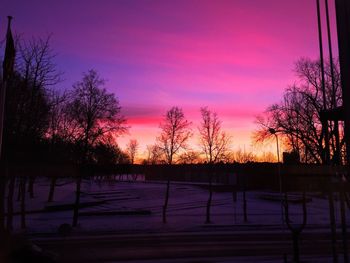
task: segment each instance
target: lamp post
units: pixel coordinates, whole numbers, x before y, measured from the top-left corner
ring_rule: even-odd
[[[279,146],[279,142],[277,134],[277,131],[273,128],[269,128],[269,130],[270,134],[274,135],[276,139],[277,153],[278,169],[279,187],[280,195],[281,207],[281,211],[282,223],[284,223],[284,217],[283,206],[282,189],[282,181],[281,174],[280,157]]]

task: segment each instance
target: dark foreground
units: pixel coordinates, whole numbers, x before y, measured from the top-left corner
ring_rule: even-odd
[[[234,200],[231,192],[214,192],[213,197],[210,225],[205,223],[206,204],[208,197],[208,190],[200,184],[172,183],[167,224],[162,223],[162,208],[164,196],[165,182],[125,182],[121,181],[99,182],[84,180],[82,184],[81,208],[79,210],[79,219],[77,227],[70,227],[74,202],[74,183],[62,179],[57,186],[57,194],[52,202],[47,202],[49,180],[37,178],[35,187],[35,197],[27,200],[26,218],[27,228],[20,229],[20,202],[15,201],[14,233],[23,237],[39,247],[34,254],[45,255],[45,259],[29,261],[30,252],[18,249],[11,255],[20,260],[9,262],[190,262],[293,262],[294,253],[291,230],[281,220],[281,205],[279,192],[238,192]],[[303,230],[300,234],[300,262],[333,262],[330,235],[328,202],[321,193],[307,192],[307,200],[306,209],[307,221]],[[296,230],[302,222],[303,214],[302,205],[298,201],[301,193],[288,193],[291,202],[289,212],[291,222]],[[341,228],[339,212],[339,201],[336,200],[337,251],[339,262],[343,262]],[[67,225],[66,233],[60,228]]]
[[[248,231],[210,231],[198,233],[193,232],[157,234],[139,234],[128,235],[98,234],[85,236],[83,235],[65,238],[57,237],[33,237],[33,242],[47,251],[51,251],[58,262],[182,262],[293,262],[293,247],[289,232],[273,231],[256,228]],[[301,262],[332,262],[329,234],[317,231],[317,233],[313,232],[304,233],[300,241]],[[343,262],[340,243],[338,247],[339,257],[339,262]]]

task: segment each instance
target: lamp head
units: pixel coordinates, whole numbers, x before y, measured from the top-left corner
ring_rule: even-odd
[[[273,128],[269,128],[269,132],[272,134],[276,134],[276,130]]]

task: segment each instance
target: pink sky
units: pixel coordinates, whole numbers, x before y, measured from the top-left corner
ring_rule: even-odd
[[[187,118],[191,120],[195,132],[200,120],[199,107],[206,106],[218,113],[223,122],[223,127],[233,138],[233,147],[249,148],[251,133],[255,127],[254,120],[271,103],[278,102],[285,87],[293,82],[295,77],[292,71],[294,62],[301,57],[310,57],[314,59],[318,57],[318,43],[316,9],[314,0],[185,0],[168,1],[138,0],[62,0],[58,1],[36,0],[27,1],[1,0],[0,13],[0,32],[3,37],[5,33],[5,17],[10,14],[14,16],[13,29],[24,37],[53,35],[52,47],[58,54],[56,59],[59,69],[65,72],[65,81],[59,86],[68,88],[81,77],[81,73],[91,68],[97,69],[102,76],[108,80],[107,89],[116,94],[131,127],[129,134],[119,139],[122,148],[129,139],[136,138],[144,149],[146,144],[152,144],[159,133],[159,123],[166,110],[175,105],[182,107]],[[333,4],[329,10],[334,18]],[[193,145],[198,141],[193,138]]]

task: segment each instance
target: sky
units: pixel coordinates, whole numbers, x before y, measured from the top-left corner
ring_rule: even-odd
[[[222,122],[223,129],[232,137],[232,147],[251,149],[251,135],[256,127],[255,118],[271,104],[279,101],[284,89],[297,79],[293,71],[294,64],[300,57],[309,57],[315,59],[319,57],[316,9],[316,1],[312,0],[166,0],[44,0],[0,0],[0,39],[4,39],[6,26],[6,15],[13,15],[13,31],[27,39],[33,37],[45,37],[52,34],[51,45],[57,55],[55,59],[58,69],[64,72],[64,81],[58,85],[60,89],[70,89],[73,83],[81,79],[82,73],[95,68],[106,81],[106,87],[109,92],[113,92],[119,100],[130,127],[129,133],[119,139],[118,143],[123,147],[131,139],[137,139],[143,152],[146,145],[154,143],[156,136],[160,133],[159,124],[167,110],[174,106],[178,106],[182,108],[187,119],[191,120],[194,133],[200,122],[200,108],[206,106],[217,113]],[[334,12],[333,1],[329,1],[332,22],[334,20]],[[195,136],[191,143],[195,148],[199,140]],[[266,151],[270,151],[273,146],[269,145]]]

